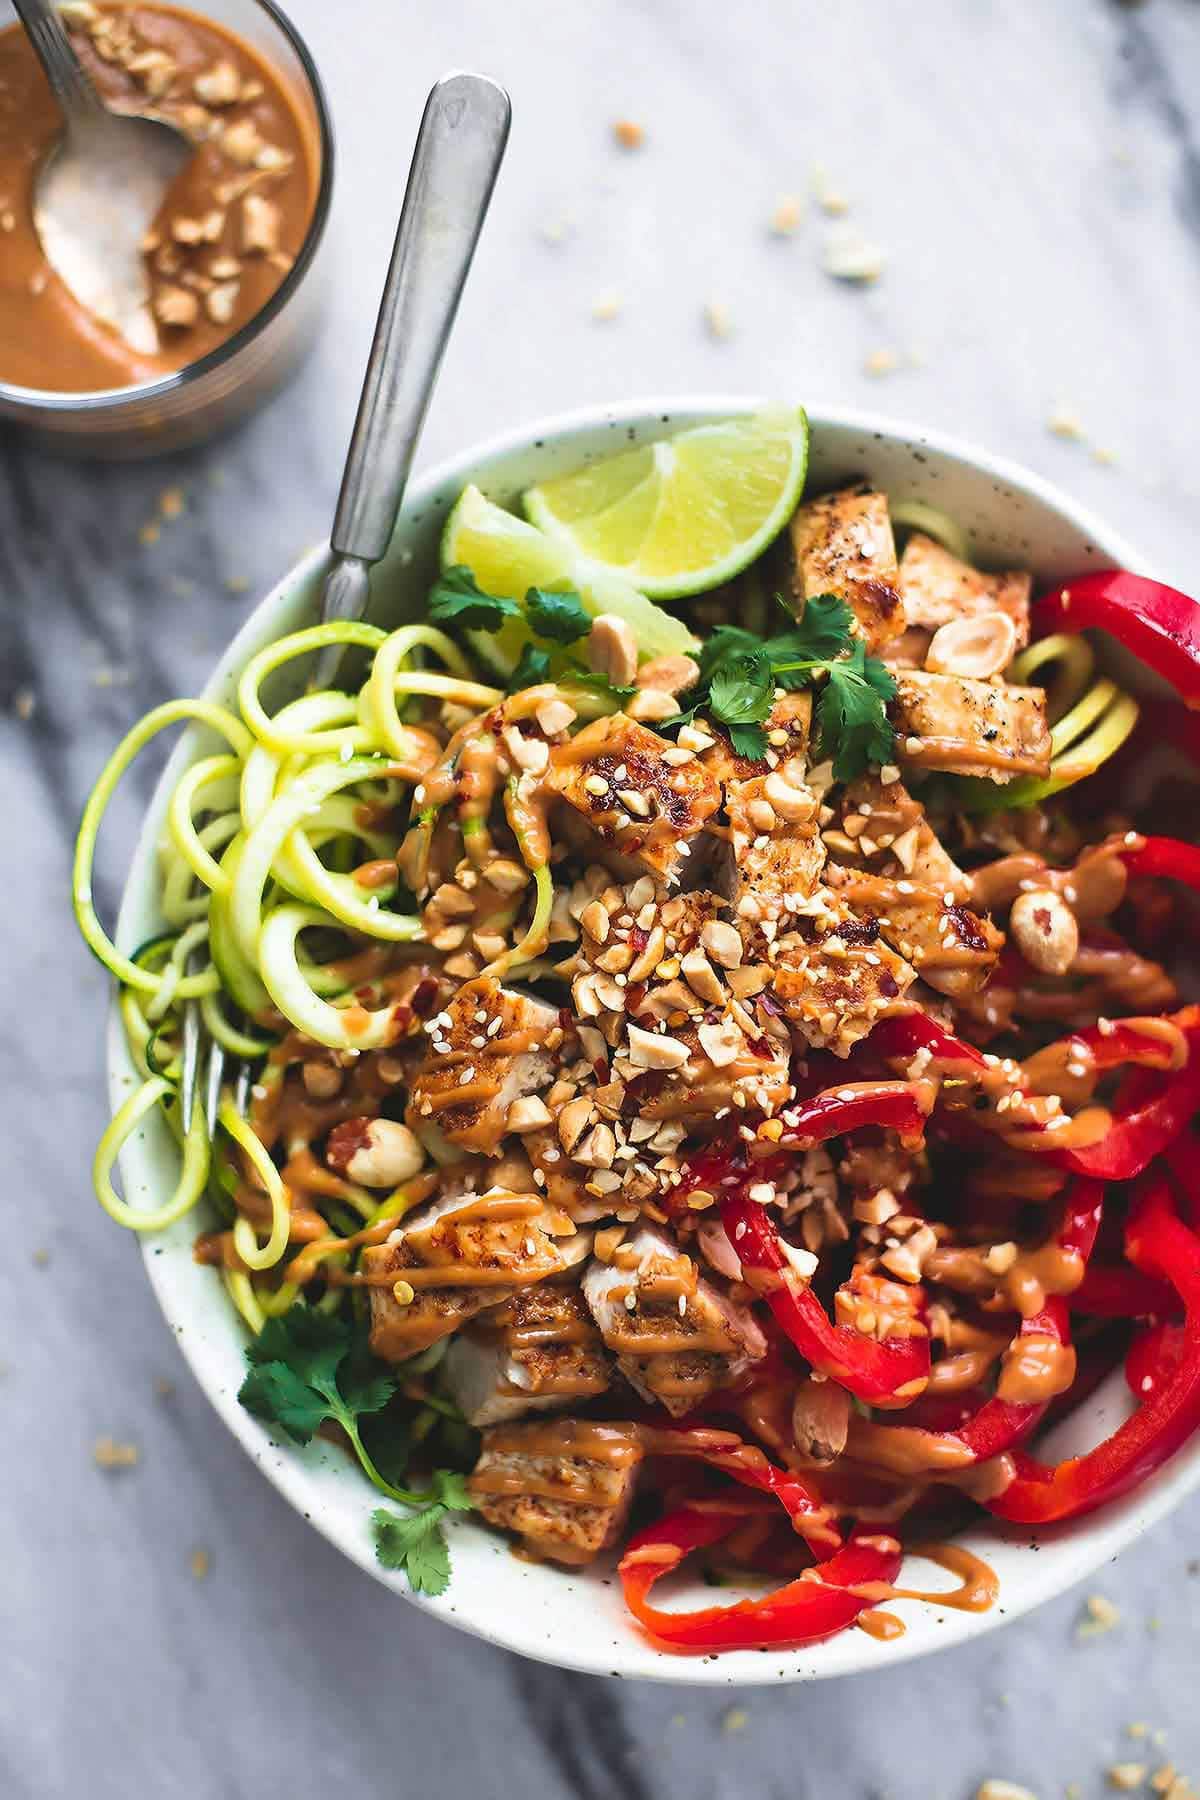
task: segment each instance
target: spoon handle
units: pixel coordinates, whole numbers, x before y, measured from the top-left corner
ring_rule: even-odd
[[[487,77],[456,72],[441,79],[431,91],[421,123],[339,497],[331,541],[335,553],[369,564],[379,561],[389,546],[418,439],[507,142],[511,113],[507,92]],[[366,584],[342,581],[343,593]]]
[[[104,122],[108,114],[70,41],[57,8],[50,0],[13,0],[13,4],[55,96],[63,109],[69,127],[93,127]]]

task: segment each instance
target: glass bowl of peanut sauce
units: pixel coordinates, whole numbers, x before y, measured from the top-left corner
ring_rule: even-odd
[[[272,0],[205,0],[203,13],[165,0],[65,0],[62,11],[72,42],[110,107],[166,120],[191,146],[141,243],[147,300],[142,330],[124,335],[98,310],[84,305],[48,261],[35,222],[36,173],[61,130],[61,116],[8,0],[0,0],[0,417],[46,447],[94,458],[136,458],[192,445],[240,421],[272,395],[297,368],[314,337],[322,309],[321,247],[331,199],[334,152],[328,105],[314,63],[299,34]]]

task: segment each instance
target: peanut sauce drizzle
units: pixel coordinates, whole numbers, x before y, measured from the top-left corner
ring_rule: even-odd
[[[989,1610],[999,1595],[999,1582],[995,1573],[985,1561],[958,1543],[934,1543],[920,1546],[913,1553],[957,1576],[960,1586],[946,1590],[902,1588],[886,1582],[868,1582],[851,1587],[848,1591],[864,1599],[883,1602],[907,1599],[931,1605],[978,1613]],[[857,1627],[879,1640],[890,1641],[904,1635],[905,1624],[893,1615],[872,1609],[858,1616]]]

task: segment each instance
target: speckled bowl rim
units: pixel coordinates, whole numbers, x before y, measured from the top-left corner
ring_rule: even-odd
[[[907,1627],[905,1637],[886,1645],[851,1630],[823,1645],[792,1652],[734,1652],[715,1658],[681,1658],[657,1650],[641,1637],[621,1605],[612,1561],[586,1575],[521,1562],[494,1533],[466,1518],[452,1523],[455,1574],[447,1594],[434,1600],[411,1594],[404,1580],[377,1565],[367,1526],[375,1498],[357,1471],[334,1447],[318,1442],[303,1450],[278,1441],[236,1401],[243,1339],[236,1316],[211,1272],[191,1259],[194,1219],[141,1241],[151,1286],[196,1378],[229,1430],[293,1507],[366,1572],[444,1622],[523,1655],[582,1672],[709,1686],[802,1681],[890,1668],[909,1658],[969,1642],[1069,1589],[1161,1520],[1200,1483],[1200,1438],[1127,1500],[1081,1523],[1031,1536],[989,1525],[965,1535],[982,1546],[1003,1579],[999,1605],[986,1614],[973,1614],[904,1602],[893,1606]],[[546,459],[584,437],[594,440],[587,456],[611,448],[611,433],[640,438],[714,417],[756,410],[764,402],[743,396],[673,397],[586,408],[522,425],[443,462],[412,482],[396,537],[402,566],[407,522],[417,525],[441,495],[481,473],[502,489],[504,466],[524,462],[518,481],[525,483],[531,453]],[[849,434],[870,457],[948,460],[952,480],[983,478],[999,496],[1047,514],[1046,532],[1084,539],[1084,557],[1146,570],[1146,561],[1106,525],[1034,473],[946,434],[836,406],[809,408],[815,446],[824,432]],[[323,546],[304,557],[257,607],[229,647],[204,691],[209,698],[229,698],[235,673],[262,643],[291,628],[299,594],[314,591],[328,554]],[[153,909],[154,851],[169,790],[201,741],[191,732],[178,744],[152,799],[126,885],[117,932],[123,944],[135,943]],[[120,1164],[132,1203],[151,1206],[173,1180],[173,1145],[153,1122],[127,1145]],[[1128,1406],[1119,1373],[1050,1440],[1060,1455],[1111,1430]],[[132,1074],[115,1003],[108,1019],[109,1085],[114,1107],[125,1097]],[[711,1604],[711,1591],[696,1586],[678,1604]]]

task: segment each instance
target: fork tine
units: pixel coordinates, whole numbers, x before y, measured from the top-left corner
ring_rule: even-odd
[[[222,1045],[215,1040],[211,1043],[207,1067],[205,1109],[210,1142],[215,1137],[217,1117],[226,1062],[226,1054]]]
[[[182,1038],[181,1113],[183,1130],[185,1134],[190,1130],[195,1103],[202,1031],[202,1026],[198,1002],[193,1000],[186,1003],[184,1011]]]
[[[244,1062],[240,1065],[237,1077],[235,1093],[235,1104],[237,1112],[243,1117],[247,1114],[249,1101],[252,1077],[250,1067]]]

